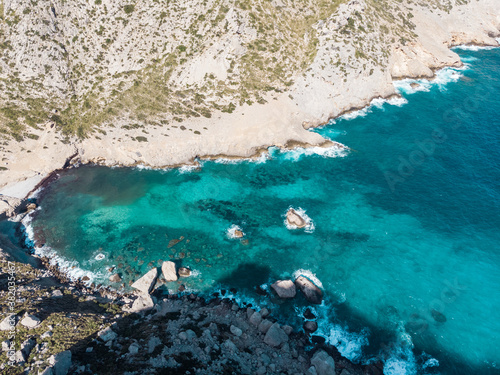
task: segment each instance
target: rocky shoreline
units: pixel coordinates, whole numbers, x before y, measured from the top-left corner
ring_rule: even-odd
[[[78,281],[72,281],[46,258],[38,258],[36,267],[14,261],[12,254],[1,251],[2,275],[0,279],[0,295],[3,300],[8,296],[8,267],[15,270],[16,288],[16,307],[0,324],[0,336],[2,343],[0,374],[111,374],[214,374],[250,373],[265,374],[354,375],[359,374],[382,375],[384,365],[380,362],[367,365],[358,365],[342,357],[336,348],[325,343],[323,337],[313,335],[317,327],[314,314],[308,308],[304,314],[304,330],[297,331],[291,327],[280,323],[268,308],[249,305],[242,306],[222,294],[206,299],[195,294],[169,294],[161,282],[155,283],[158,277],[171,279],[180,272],[165,264],[162,275],[154,268],[134,284],[135,293],[120,293],[104,287],[91,288]],[[300,276],[295,284],[312,303],[321,303],[322,291],[308,280]],[[292,298],[296,293],[296,286],[291,280],[279,280],[271,287],[280,298]],[[9,340],[8,335],[14,328],[8,321],[15,322],[15,339]],[[2,305],[2,314],[8,314],[6,305]],[[13,361],[12,366],[7,365],[9,359]],[[5,239],[0,245],[5,249]]]

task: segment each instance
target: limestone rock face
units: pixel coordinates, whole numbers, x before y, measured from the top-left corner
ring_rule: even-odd
[[[136,289],[144,293],[145,293],[149,294],[153,288],[156,281],[158,275],[158,271],[157,268],[153,268],[132,284],[131,286]]]
[[[271,285],[272,288],[280,298],[294,298],[296,294],[296,289],[295,285],[292,280],[279,280],[277,281]]]
[[[323,293],[320,288],[319,288],[310,280],[303,276],[299,276],[295,281],[295,285],[299,288],[304,295],[308,301],[314,304],[321,304],[322,299],[323,297]]]
[[[307,222],[292,208],[290,208],[287,213],[286,217],[288,224],[294,226],[298,228],[304,228],[307,224]]]
[[[178,278],[177,276],[175,263],[170,261],[164,261],[161,268],[165,279],[168,282],[172,281],[176,281]]]
[[[288,336],[278,323],[273,323],[275,324],[271,325],[266,334],[264,338],[264,342],[269,345],[275,347],[277,347],[284,343],[288,341]]]
[[[324,350],[320,350],[316,352],[311,360],[312,365],[314,366],[318,375],[330,375],[335,374],[335,363],[332,357],[330,357]]]
[[[52,366],[54,375],[67,375],[72,363],[71,357],[72,357],[70,349],[66,351],[57,354],[50,357],[49,362]]]

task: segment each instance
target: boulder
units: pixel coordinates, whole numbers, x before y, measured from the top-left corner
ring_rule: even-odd
[[[319,375],[330,375],[335,374],[335,363],[332,357],[328,355],[325,351],[319,349],[313,356],[311,360],[311,364],[315,367],[316,373]]]
[[[261,333],[266,334],[269,329],[273,324],[274,323],[269,320],[265,319],[259,324],[258,329]]]
[[[62,294],[61,290],[57,289],[52,292],[52,297],[54,298],[58,298],[63,297],[63,292]]]
[[[259,312],[255,312],[250,316],[249,321],[250,323],[257,327],[258,327],[262,320],[262,317],[260,313]]]
[[[32,351],[36,344],[36,340],[34,338],[30,338],[26,340],[21,344],[21,352],[23,356],[25,361],[27,361],[30,355],[31,351]]]
[[[295,285],[292,280],[279,280],[277,281],[271,285],[271,287],[276,293],[280,298],[294,298],[296,294],[296,289]]]
[[[295,285],[299,288],[304,295],[306,299],[310,302],[314,304],[321,304],[323,296],[323,292],[310,280],[303,276],[299,276],[295,281]]]
[[[11,315],[11,316],[8,315],[5,319],[4,318],[0,324],[0,330],[4,331],[9,330],[13,330],[16,324],[17,320],[15,315]]]
[[[241,238],[245,235],[244,234],[240,229],[239,231],[238,229],[234,231],[234,237],[237,238]]]
[[[231,333],[236,336],[239,337],[242,335],[242,330],[239,328],[233,325],[231,325],[230,328]]]
[[[264,342],[269,345],[274,347],[278,347],[282,344],[288,341],[288,336],[283,329],[281,329],[279,323],[275,323],[270,326],[264,338]]]
[[[315,332],[318,328],[318,326],[317,322],[313,321],[306,321],[303,326],[304,330],[309,333],[311,333]]]
[[[130,355],[136,355],[139,351],[140,347],[138,343],[136,341],[129,346],[128,351]]]
[[[51,356],[48,361],[51,366],[52,366],[54,375],[66,375],[70,368],[72,363],[71,358],[71,351],[68,350]]]
[[[137,313],[143,311],[151,310],[154,306],[154,302],[151,297],[147,294],[141,294],[133,303],[130,309],[128,309],[128,312],[133,313]]]
[[[145,293],[149,294],[153,288],[156,281],[158,275],[158,271],[157,268],[153,268],[131,285],[131,286],[136,289],[144,293]]]
[[[112,283],[117,283],[122,281],[122,280],[119,274],[116,273],[109,277],[109,281],[114,282]]]
[[[25,315],[25,316],[20,322],[20,324],[30,329],[33,328],[35,328],[40,324],[41,320],[37,317],[33,315]]]
[[[118,336],[111,328],[112,327],[108,327],[98,332],[97,335],[99,338],[105,342],[107,342],[113,340]]]
[[[191,276],[191,270],[188,268],[184,267],[180,267],[178,271],[179,277],[187,277]]]
[[[170,261],[164,261],[161,268],[165,279],[168,282],[172,281],[176,281],[178,279],[177,276],[175,263]]]
[[[292,208],[291,208],[287,211],[286,218],[289,225],[294,226],[298,228],[304,228],[307,224],[307,222]]]

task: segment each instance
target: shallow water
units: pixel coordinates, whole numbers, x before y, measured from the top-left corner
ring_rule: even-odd
[[[283,153],[272,149],[270,159],[260,163],[243,162],[231,164],[205,162],[200,170],[186,172],[182,170],[158,171],[124,168],[83,167],[67,171],[43,191],[36,218],[28,229],[47,245],[42,251],[56,251],[60,261],[76,277],[89,276],[93,282],[107,282],[107,267],[115,266],[126,283],[169,258],[196,271],[193,277],[181,280],[186,287],[208,293],[221,288],[237,288],[247,300],[258,299],[253,287],[302,272],[319,278],[326,293],[325,304],[314,309],[321,318],[321,332],[348,357],[364,362],[374,357],[384,358],[387,374],[441,373],[446,374],[500,374],[500,345],[498,340],[500,301],[500,148],[500,102],[500,50],[460,51],[468,65],[467,69],[442,71],[435,82],[419,81],[420,87],[412,88],[409,80],[397,83],[405,99],[387,103],[376,101],[369,109],[340,118],[317,132],[352,147],[348,153],[330,152],[320,156],[298,151]],[[314,223],[310,230],[288,230],[283,220],[288,207],[302,208]],[[265,297],[266,302],[285,313],[303,310],[304,301],[279,305]],[[246,233],[244,240],[231,238],[227,230],[236,224]],[[168,286],[177,291],[179,282]],[[171,240],[184,238],[175,245]]]

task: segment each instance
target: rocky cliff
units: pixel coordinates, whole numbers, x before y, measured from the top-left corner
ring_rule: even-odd
[[[285,146],[293,141],[311,145],[324,144],[324,138],[305,130],[351,109],[365,106],[373,97],[387,97],[395,93],[391,80],[402,77],[431,77],[435,69],[462,64],[450,46],[466,43],[495,45],[500,26],[500,11],[496,0],[429,0],[416,2],[387,0],[317,1],[219,1],[209,0],[180,3],[164,0],[109,1],[95,0],[84,3],[67,0],[55,0],[51,2],[4,0],[0,4],[0,165],[0,193],[22,198],[50,172],[63,166],[68,160],[116,165],[146,165],[164,167],[192,161],[196,157],[223,155],[250,157],[269,145]]]

